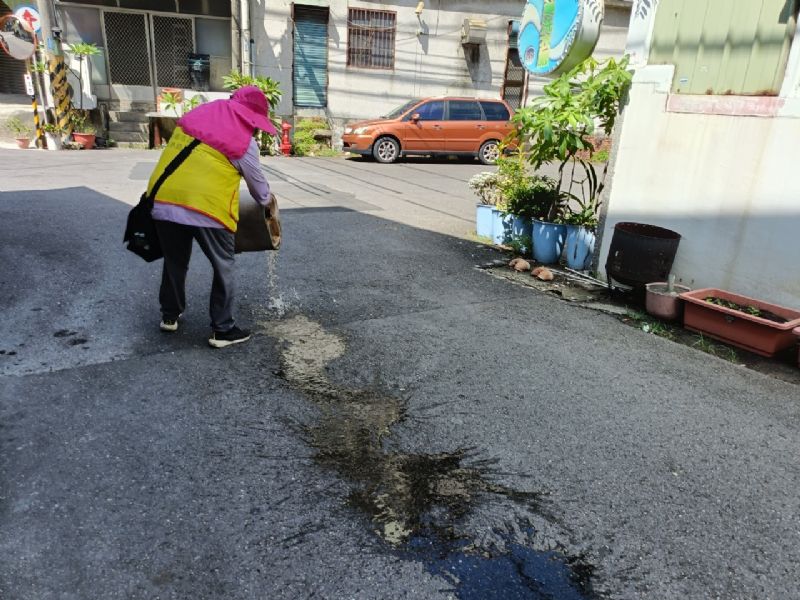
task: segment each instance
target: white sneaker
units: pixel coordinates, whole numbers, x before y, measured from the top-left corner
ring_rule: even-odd
[[[241,329],[235,326],[232,329],[226,332],[212,332],[212,336],[208,340],[210,346],[217,348],[223,348],[232,345],[244,342],[250,339],[251,335],[250,331]]]
[[[162,318],[160,325],[160,330],[164,332],[176,332],[178,329],[178,319],[172,319]]]

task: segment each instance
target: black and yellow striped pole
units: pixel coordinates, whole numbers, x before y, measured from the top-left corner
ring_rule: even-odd
[[[50,83],[50,88],[53,100],[56,123],[61,130],[66,134],[71,133],[70,129],[69,112],[72,96],[72,89],[67,80],[67,68],[63,56],[51,56],[48,62],[48,67]]]
[[[30,60],[26,62],[27,79],[30,84],[25,86],[30,88],[28,91],[30,92],[33,111],[34,123],[36,134],[36,138],[35,145],[40,148],[46,148],[47,144],[45,139],[44,132],[40,119],[38,103],[36,95],[36,90],[33,85],[33,79],[36,75],[35,63],[37,62],[38,58],[37,52],[38,44],[36,33],[32,33],[34,48],[34,52]],[[42,102],[46,108],[46,98],[42,97]]]
[[[34,125],[36,133],[36,145],[40,148],[44,148],[46,144],[44,137],[44,133],[40,123],[40,119],[37,100],[35,94],[31,97],[34,120]]]
[[[32,61],[35,59],[26,60],[26,89],[30,94],[33,113],[33,121],[36,134],[35,141],[36,146],[43,149],[46,145],[44,134],[40,121],[39,108],[35,90],[33,87],[33,76]]]

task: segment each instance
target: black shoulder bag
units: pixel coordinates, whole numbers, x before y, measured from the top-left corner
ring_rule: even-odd
[[[201,141],[195,139],[183,149],[179,153],[167,166],[155,184],[150,194],[143,193],[138,204],[129,211],[123,242],[127,244],[127,249],[142,258],[148,263],[164,257],[151,213],[154,205],[155,196],[163,183],[186,159]]]

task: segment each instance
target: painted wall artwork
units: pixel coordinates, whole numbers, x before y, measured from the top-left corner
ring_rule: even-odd
[[[521,22],[521,32],[519,38],[519,46],[523,64],[532,74],[540,76],[556,76],[571,69],[591,55],[598,41],[604,14],[604,0],[527,0]]]

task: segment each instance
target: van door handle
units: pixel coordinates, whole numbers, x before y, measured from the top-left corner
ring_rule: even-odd
[[[444,128],[440,125],[433,125],[433,128],[439,130],[443,129]]]
[[[482,129],[480,130],[486,129],[486,126],[484,125],[479,124],[475,127],[477,127],[477,129]]]

